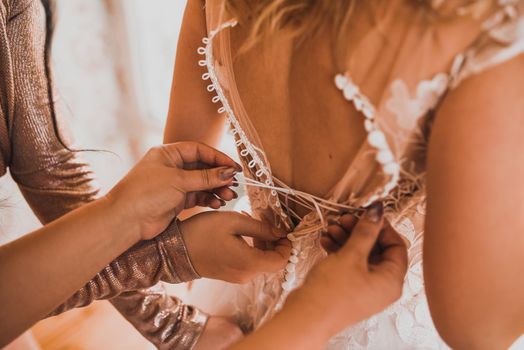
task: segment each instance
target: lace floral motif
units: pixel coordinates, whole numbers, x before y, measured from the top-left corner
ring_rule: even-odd
[[[327,348],[329,350],[354,349],[358,350],[371,349],[417,349],[436,350],[449,349],[441,340],[433,325],[423,287],[422,268],[422,232],[417,232],[411,220],[404,217],[395,227],[397,231],[409,241],[409,270],[405,280],[403,294],[400,300],[383,312],[344,331],[331,340]],[[388,337],[379,336],[379,334],[385,334],[392,333]],[[398,338],[391,336],[397,334]]]
[[[430,110],[434,108],[444,92],[448,88],[449,80],[447,74],[441,73],[435,76],[432,80],[425,80],[419,83],[417,87],[416,94],[412,97],[406,84],[403,80],[398,79],[394,81],[391,86],[391,97],[386,103],[386,108],[391,112],[395,114],[398,125],[404,129],[408,130],[412,130],[416,127],[418,120]]]

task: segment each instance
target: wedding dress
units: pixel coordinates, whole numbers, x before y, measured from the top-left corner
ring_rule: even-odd
[[[229,286],[222,290],[223,298],[215,301],[223,309],[234,313],[245,329],[252,329],[271,318],[281,305],[289,291],[300,285],[310,268],[325,255],[319,244],[320,233],[326,226],[327,218],[343,210],[358,214],[364,207],[377,200],[384,202],[388,219],[409,243],[409,269],[402,298],[385,311],[342,332],[330,341],[327,349],[443,349],[447,348],[436,332],[430,316],[424,291],[422,272],[422,247],[425,210],[425,155],[433,118],[447,92],[457,87],[465,79],[511,59],[524,52],[524,0],[487,0],[459,8],[461,16],[472,16],[492,5],[489,18],[484,21],[478,35],[462,50],[449,57],[449,67],[429,76],[410,63],[426,59],[423,48],[413,54],[413,60],[405,64],[400,63],[385,95],[380,101],[370,101],[365,94],[351,79],[350,72],[341,72],[333,78],[333,82],[340,91],[340,96],[360,112],[368,137],[342,177],[326,198],[321,198],[292,189],[273,175],[262,144],[241,100],[233,69],[231,34],[238,22],[223,15],[220,1],[206,1],[205,9],[208,34],[198,52],[202,57],[198,64],[203,67],[203,79],[209,81],[208,92],[214,92],[212,99],[217,105],[218,113],[225,113],[246,171],[246,183],[252,212],[257,217],[273,218],[273,222],[292,231],[291,239],[296,250],[286,270],[275,274],[267,274],[242,287]],[[295,226],[291,208],[286,201],[297,202],[311,211]]]

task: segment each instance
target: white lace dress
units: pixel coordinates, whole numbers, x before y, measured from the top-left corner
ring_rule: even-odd
[[[424,291],[422,272],[422,256],[423,224],[425,213],[425,154],[433,116],[446,92],[458,86],[463,79],[513,58],[524,51],[524,0],[487,0],[497,8],[483,25],[483,29],[476,39],[462,51],[450,58],[450,69],[424,78],[411,74],[408,67],[398,71],[398,78],[392,79],[388,94],[383,100],[372,103],[352,81],[349,73],[342,72],[332,79],[342,96],[360,112],[368,137],[356,157],[327,198],[320,198],[290,188],[274,177],[256,131],[250,122],[239,95],[234,79],[229,33],[235,29],[236,21],[222,21],[219,1],[206,1],[208,34],[198,52],[202,57],[198,64],[204,68],[202,79],[209,80],[208,91],[215,94],[211,98],[217,105],[218,113],[225,113],[235,138],[240,157],[246,168],[246,178],[251,208],[256,217],[272,216],[276,224],[289,228],[295,250],[285,271],[275,274],[267,274],[244,286],[228,286],[231,298],[225,297],[221,300],[247,330],[255,328],[272,316],[282,304],[289,291],[300,285],[313,264],[325,255],[318,243],[321,231],[325,228],[327,218],[344,210],[356,213],[371,203],[381,199],[386,205],[386,216],[409,243],[409,269],[402,298],[383,312],[342,332],[331,340],[327,349],[447,349],[432,323]],[[297,201],[311,210],[295,228],[291,219],[292,212],[283,197]],[[473,7],[470,12],[479,11],[478,6]]]

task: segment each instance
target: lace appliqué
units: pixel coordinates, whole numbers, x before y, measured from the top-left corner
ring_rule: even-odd
[[[382,167],[383,173],[389,176],[389,181],[386,183],[381,191],[374,193],[370,196],[364,206],[368,206],[374,202],[384,198],[395,188],[400,178],[400,164],[395,158],[387,139],[384,133],[376,121],[376,109],[368,98],[360,90],[360,89],[347,74],[338,74],[335,78],[335,84],[338,89],[342,91],[344,97],[347,101],[352,102],[356,110],[362,113],[365,117],[364,124],[365,129],[368,134],[367,140],[369,144],[377,150],[376,160]]]
[[[396,116],[397,124],[402,128],[408,130],[413,130],[417,125],[419,119],[436,106],[442,95],[448,87],[449,83],[448,75],[444,73],[439,73],[433,79],[420,82],[417,87],[415,96],[411,96],[410,92],[406,83],[402,80],[398,79],[393,82],[391,86],[391,96],[386,103],[386,108]]]
[[[394,228],[409,241],[409,269],[405,279],[402,298],[383,312],[344,331],[330,341],[327,349],[350,349],[355,350],[392,348],[413,349],[423,349],[440,350],[448,348],[440,338],[433,324],[425,296],[423,284],[422,255],[423,232],[417,232],[411,220],[404,217]],[[397,334],[399,338],[391,337],[386,340],[378,336],[379,332]],[[384,327],[392,327],[386,332]]]

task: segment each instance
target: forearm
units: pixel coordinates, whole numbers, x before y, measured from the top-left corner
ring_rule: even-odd
[[[274,318],[259,329],[245,338],[230,349],[233,350],[255,350],[278,349],[290,349],[313,350],[322,349],[327,343],[333,333],[328,324],[324,319],[326,315],[316,308],[306,303],[301,304],[287,305]]]
[[[114,298],[131,291],[140,290],[135,297],[139,298],[148,293],[145,289],[153,286],[161,281],[173,284],[190,281],[200,277],[194,269],[190,261],[180,232],[176,221],[173,221],[163,233],[153,239],[139,242],[106,266],[99,273],[52,312],[50,316],[58,314],[74,308],[86,306],[96,300]],[[125,299],[130,299],[130,295]],[[123,305],[120,301],[118,305]]]
[[[216,112],[218,106],[211,101],[213,96],[207,91],[208,82],[201,79],[204,69],[195,63],[201,58],[196,51],[202,44],[202,38],[207,36],[205,13],[201,0],[189,0],[187,4],[179,39],[171,93],[169,111],[164,134],[164,142],[168,143],[180,141],[198,141],[217,147],[225,128],[224,116]],[[196,127],[204,124],[206,127]]]
[[[0,345],[4,345],[21,332],[42,318],[81,287],[108,263],[139,240],[140,232],[113,209],[113,205],[105,199],[101,199],[79,209],[24,237],[0,248],[0,279],[4,287],[0,290],[0,299],[2,303],[0,321]],[[38,297],[35,297],[34,286],[38,286]]]

